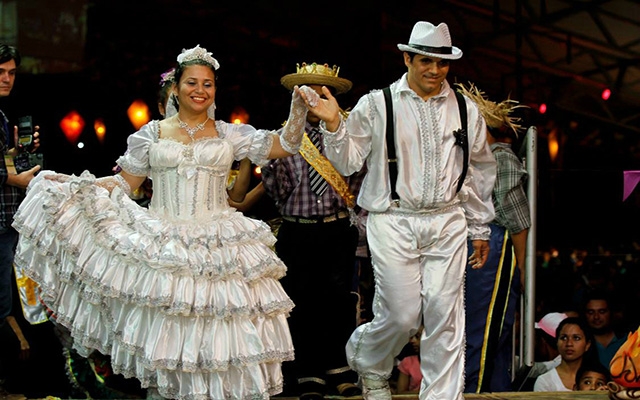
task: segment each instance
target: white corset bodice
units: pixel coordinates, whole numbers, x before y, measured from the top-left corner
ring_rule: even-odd
[[[194,221],[204,221],[231,208],[227,201],[226,185],[228,176],[233,160],[233,147],[228,141],[218,138],[204,138],[188,144],[184,144],[170,139],[160,139],[149,147],[149,162],[151,169],[151,177],[153,184],[153,194],[149,208],[151,212],[171,220]]]

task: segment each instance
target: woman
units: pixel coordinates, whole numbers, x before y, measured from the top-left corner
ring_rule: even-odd
[[[32,185],[13,223],[21,235],[16,260],[40,286],[42,300],[52,309],[58,322],[70,329],[76,350],[87,357],[93,350],[110,355],[114,372],[139,379],[143,387],[156,387],[163,397],[180,399],[266,398],[282,390],[281,362],[294,358],[286,317],[294,306],[278,282],[287,269],[271,249],[275,239],[266,223],[247,218],[229,206],[225,190],[231,163],[248,157],[257,164],[265,163],[267,158],[286,157],[298,151],[307,111],[299,93],[314,96],[305,86],[294,92],[288,125],[281,136],[246,125],[229,124],[215,119],[215,70],[220,66],[208,51],[197,46],[179,54],[172,94],[178,101],[179,111],[169,105],[165,119],[148,123],[128,138],[128,151],[116,161],[123,170],[117,175],[97,179],[86,171],[79,177],[43,172]],[[148,209],[139,206],[127,196],[149,176],[154,181],[154,192]]]
[[[576,374],[585,359],[591,360],[593,357],[592,352],[589,351],[592,345],[593,339],[586,323],[581,319],[577,317],[568,317],[561,321],[557,328],[556,333],[557,346],[561,359],[560,364],[555,368],[539,376],[536,380],[534,387],[534,392],[551,391],[572,391],[576,381]]]

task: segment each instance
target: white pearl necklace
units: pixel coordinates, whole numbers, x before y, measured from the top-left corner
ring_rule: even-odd
[[[195,134],[199,131],[200,131],[204,130],[205,126],[205,124],[209,121],[209,117],[204,121],[202,123],[198,124],[194,127],[190,127],[187,123],[183,122],[180,118],[176,116],[178,123],[179,127],[185,130],[191,139],[192,141],[194,138]]]

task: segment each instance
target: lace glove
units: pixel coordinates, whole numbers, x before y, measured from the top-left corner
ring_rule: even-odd
[[[132,193],[131,188],[127,181],[119,174],[110,176],[109,176],[96,179],[96,184],[106,189],[111,193],[113,189],[117,186],[121,188],[121,189],[127,196],[131,197]]]
[[[306,118],[308,110],[300,94],[294,90],[293,93],[289,116],[280,137],[280,142],[283,149],[289,153],[296,154],[300,148],[306,122]],[[318,94],[314,90],[307,86],[301,86],[299,89],[305,93],[310,105],[315,106],[320,98]]]

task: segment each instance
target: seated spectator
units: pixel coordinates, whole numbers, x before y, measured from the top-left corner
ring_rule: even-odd
[[[593,337],[585,321],[577,317],[568,317],[561,321],[556,331],[556,341],[561,360],[560,364],[556,367],[538,377],[534,385],[534,392],[555,391],[572,391],[574,387],[577,373],[584,359],[591,361],[595,358],[589,350],[592,348],[593,341]]]
[[[576,379],[574,389],[574,391],[585,391],[608,390],[607,382],[610,380],[610,374],[608,369],[599,362],[583,362],[576,374]]]
[[[613,328],[611,308],[611,302],[609,297],[604,291],[594,291],[587,294],[584,302],[583,313],[585,319],[594,336],[598,357],[603,366],[608,368],[612,358],[620,347],[626,340],[626,336],[617,336]]]
[[[397,366],[399,372],[398,377],[396,394],[419,393],[422,378],[422,374],[420,368],[420,342],[423,331],[422,325],[419,330],[410,338],[409,342],[416,354],[404,357]]]
[[[561,321],[568,317],[566,313],[552,312],[547,314],[537,322],[535,324],[535,353],[533,366],[525,366],[517,371],[512,385],[515,391],[532,391],[536,378],[560,365],[561,360],[556,343],[556,330]]]

